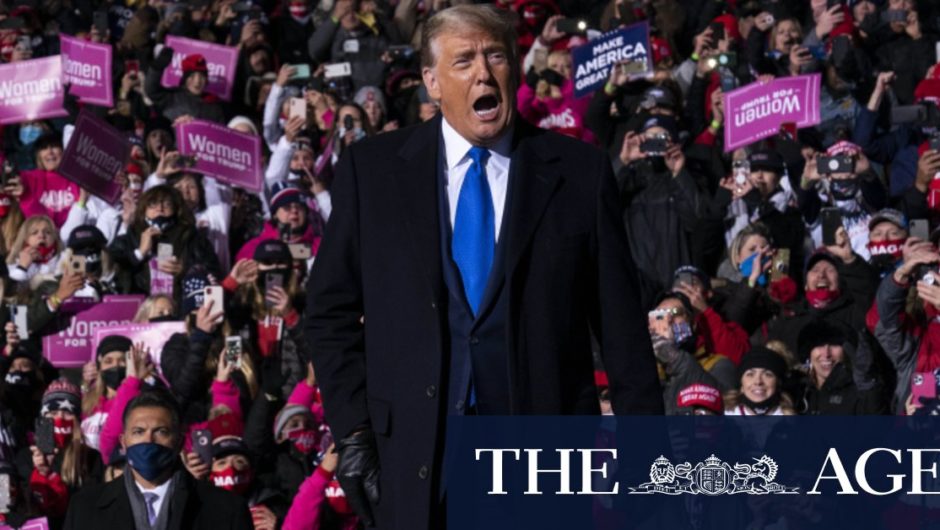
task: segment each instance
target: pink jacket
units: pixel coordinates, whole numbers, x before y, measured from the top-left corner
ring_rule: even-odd
[[[283,522],[282,530],[319,530],[320,526],[321,510],[326,502],[326,490],[333,477],[333,473],[327,471],[319,466],[301,485]],[[358,519],[354,516],[347,516],[342,518],[342,530],[353,530],[357,527]]]
[[[263,241],[273,239],[281,239],[276,226],[270,222],[265,222],[263,230],[261,234],[248,242],[239,250],[235,258],[235,262],[242,259],[252,259],[256,248]],[[314,234],[313,223],[308,223],[308,228],[298,242],[309,244],[311,247],[311,254],[315,257],[320,243],[321,237]]]
[[[58,229],[65,223],[72,205],[79,199],[80,187],[55,172],[36,169],[21,172],[20,176],[24,190],[20,202],[21,207],[25,216],[50,215]]]
[[[581,140],[590,143],[597,143],[594,134],[584,125],[584,116],[591,100],[589,97],[574,98],[574,84],[569,80],[565,80],[561,88],[561,98],[555,99],[551,98],[541,99],[537,97],[535,92],[531,87],[524,83],[519,87],[517,95],[517,104],[520,114],[529,122],[541,128],[555,131]]]
[[[128,403],[141,392],[141,381],[133,376],[127,376],[121,384],[113,401],[112,407],[101,433],[99,446],[103,461],[107,465],[114,450],[119,444],[119,439],[124,429],[123,420],[124,411]],[[242,417],[242,413],[239,401],[239,392],[237,387],[231,379],[223,383],[214,379],[211,387],[212,401],[213,406],[224,405],[233,411],[237,416]],[[207,421],[190,425],[186,428],[185,447],[188,451],[191,447],[191,431],[207,427]]]

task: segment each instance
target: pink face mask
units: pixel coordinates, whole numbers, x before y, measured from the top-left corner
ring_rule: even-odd
[[[70,441],[72,437],[74,426],[74,421],[72,420],[61,417],[53,418],[54,432],[54,439],[56,447],[60,449],[64,448]]]
[[[311,453],[316,447],[316,431],[312,429],[304,429],[300,428],[287,433],[287,438],[292,441],[295,448],[303,454],[306,455]]]
[[[821,289],[807,290],[806,295],[807,300],[812,307],[817,308],[825,307],[838,298],[841,294],[839,290],[830,290],[826,288]]]
[[[40,245],[37,249],[40,255],[39,261],[42,263],[46,263],[49,262],[56,252],[56,246],[50,246]]]
[[[292,16],[299,19],[306,17],[308,13],[308,8],[306,3],[300,2],[293,2],[289,4],[289,11]]]
[[[210,479],[216,487],[241,495],[247,493],[251,486],[252,474],[250,469],[239,472],[233,467],[229,467],[221,471],[213,471],[210,475]]]

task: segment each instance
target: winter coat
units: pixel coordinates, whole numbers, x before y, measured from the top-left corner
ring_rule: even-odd
[[[171,121],[184,115],[188,115],[196,119],[211,121],[224,124],[226,119],[224,108],[212,94],[205,93],[199,96],[193,94],[183,86],[182,80],[179,88],[169,89],[162,86],[161,81],[164,69],[151,68],[145,77],[145,91],[147,95],[164,117]]]
[[[385,75],[388,65],[380,59],[390,45],[398,43],[397,30],[393,24],[380,18],[376,20],[378,31],[374,32],[363,25],[351,31],[343,28],[330,18],[319,25],[310,37],[307,44],[310,57],[320,63],[335,63],[350,62],[351,76],[354,91],[364,86],[384,86]],[[359,51],[353,52],[353,46],[357,47]]]
[[[698,335],[701,339],[706,351],[713,352],[726,358],[736,365],[740,362],[741,357],[750,350],[749,334],[735,321],[726,321],[713,307],[708,307],[704,312],[696,317],[696,327]]]
[[[663,396],[666,415],[677,415],[677,398],[680,391],[692,384],[699,383],[722,389],[723,387],[715,376],[699,361],[690,353],[669,343],[655,352],[661,368],[661,372],[665,377],[663,384]],[[724,358],[724,362],[730,365],[730,361]],[[734,368],[732,364],[729,369],[734,373]]]
[[[919,81],[925,78],[927,70],[934,65],[936,57],[935,44],[937,40],[936,34],[931,33],[921,17],[921,27],[925,29],[922,37],[916,41],[905,33],[899,34],[893,39],[879,46],[875,58],[875,71],[893,71],[896,75],[892,87],[900,105],[909,105],[914,103],[914,91]]]
[[[721,269],[731,269],[730,261],[725,261],[719,271],[719,275],[729,280],[722,285],[715,287],[713,295],[709,303],[719,314],[723,320],[739,324],[749,336],[775,316],[779,309],[763,288],[749,286],[746,279],[742,278],[740,272],[733,271],[722,273]]]
[[[875,336],[894,366],[897,373],[897,382],[890,409],[897,414],[905,414],[905,403],[910,394],[912,376],[919,371],[930,371],[940,367],[940,351],[934,351],[930,346],[931,338],[940,337],[940,324],[934,319],[925,325],[917,323],[908,315],[903,315],[909,286],[898,285],[891,274],[883,279],[878,289],[875,301],[880,319],[875,327]]]
[[[43,476],[33,467],[32,458],[32,450],[28,447],[23,447],[18,452],[16,458],[16,466],[19,474],[29,485],[35,505],[50,521],[50,528],[60,528],[67,509],[70,497],[76,493],[80,488],[68,486],[63,480],[61,476],[65,453],[61,450],[54,456],[51,468],[52,472],[47,476]],[[104,468],[100,455],[96,450],[86,447],[84,451],[84,461],[83,466],[85,471],[82,477],[82,486],[99,484],[103,480]]]
[[[333,473],[327,471],[321,467],[317,467],[314,473],[305,479],[298,492],[284,521],[282,530],[319,530],[324,527],[322,521],[327,504],[327,491],[329,487],[337,488]],[[340,519],[340,526],[330,526],[329,530],[335,528],[343,530],[355,530],[358,526],[358,519],[355,515],[335,516]],[[339,489],[338,494],[343,490]]]
[[[853,136],[853,141],[863,148],[865,155],[872,161],[889,166],[887,171],[890,175],[889,190],[891,198],[902,196],[915,182],[919,157],[918,147],[926,138],[922,133],[909,126],[903,125],[879,137],[875,136],[879,114],[871,111],[866,108],[862,108],[856,121]]]
[[[816,415],[866,415],[885,414],[888,409],[883,387],[878,379],[872,375],[872,347],[869,341],[873,339],[863,330],[856,348],[849,344],[844,345],[844,354],[849,358],[837,364],[819,389],[810,375],[805,376],[800,383],[800,390],[793,392],[796,411],[801,414]]]
[[[117,269],[115,280],[119,292],[149,295],[151,290],[150,256],[140,261],[135,253],[140,244],[140,234],[136,228],[131,228],[124,234],[117,237],[107,249]],[[203,265],[213,276],[222,277],[218,258],[210,242],[194,228],[176,224],[158,238],[160,242],[173,244],[173,255],[181,260],[184,272],[197,265]],[[175,277],[174,288],[178,304],[181,297],[181,283],[182,275]],[[154,248],[158,247],[156,242]]]
[[[680,266],[692,262],[690,235],[699,211],[700,194],[690,174],[684,170],[674,178],[669,171],[657,173],[643,161],[637,161],[622,169],[617,176],[625,209],[624,216],[630,250],[640,278],[641,298],[641,307],[649,307],[660,292],[672,285],[674,271]]]

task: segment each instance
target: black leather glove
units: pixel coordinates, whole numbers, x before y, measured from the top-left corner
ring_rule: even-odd
[[[374,434],[370,429],[364,429],[346,437],[336,443],[336,450],[339,456],[339,460],[336,472],[336,476],[342,488],[351,507],[366,527],[375,527],[375,522],[371,505],[377,505],[379,501],[379,474],[380,470],[377,449]]]
[[[161,71],[171,64],[173,56],[174,50],[168,46],[164,46],[161,51],[155,59],[151,62],[151,66],[154,70]]]

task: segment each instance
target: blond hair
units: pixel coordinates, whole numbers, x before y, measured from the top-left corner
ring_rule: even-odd
[[[502,42],[506,46],[510,62],[514,66],[518,64],[518,47],[515,27],[516,21],[516,16],[514,12],[498,8],[491,4],[464,4],[450,7],[437,13],[426,22],[423,29],[421,44],[421,68],[432,68],[436,63],[437,55],[433,49],[433,45],[436,39],[443,34],[474,30],[481,31]]]
[[[56,254],[61,253],[65,247],[51,218],[45,215],[39,215],[27,218],[23,224],[19,227],[16,237],[7,257],[7,264],[15,264],[19,258],[19,254],[23,249],[30,232],[35,225],[43,223],[47,224],[53,236]]]
[[[133,319],[133,323],[146,323],[155,316],[153,313],[157,301],[161,299],[165,299],[169,301],[174,313],[176,309],[176,304],[172,297],[160,294],[162,295],[153,295],[146,298],[138,309]]]
[[[764,237],[772,246],[772,240],[770,232],[767,226],[760,222],[756,222],[746,226],[736,234],[728,250],[729,254],[728,258],[731,264],[737,269],[740,265],[739,254],[747,239],[752,236],[758,235]]]

